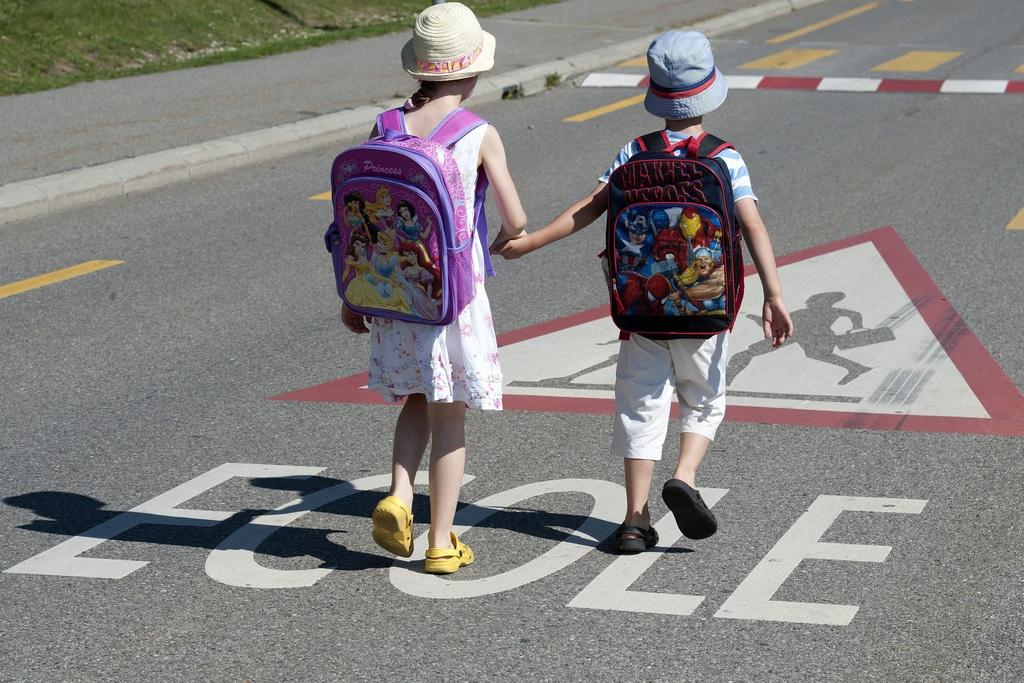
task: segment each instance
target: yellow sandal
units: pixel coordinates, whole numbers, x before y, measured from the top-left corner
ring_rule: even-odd
[[[475,554],[467,545],[458,540],[453,531],[451,535],[452,548],[429,548],[425,554],[424,569],[426,573],[435,574],[448,574],[453,573],[459,569],[472,563],[475,559]]]
[[[379,502],[372,514],[373,526],[372,537],[377,544],[389,552],[402,557],[410,557],[413,552],[413,543],[412,530],[413,516],[409,507],[399,498],[395,496],[388,496]]]

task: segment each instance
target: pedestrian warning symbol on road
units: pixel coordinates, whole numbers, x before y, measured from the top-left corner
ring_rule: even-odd
[[[763,338],[760,320],[762,293],[757,275],[748,270],[743,310],[730,339],[727,419],[737,421],[871,429],[1024,435],[1024,397],[945,299],[892,227],[887,227],[779,258],[780,274],[796,330],[794,338],[775,351]],[[499,336],[506,409],[610,414],[614,410],[613,395],[618,331],[602,307]],[[365,373],[274,397],[284,400],[354,403],[382,403],[375,392],[365,389]]]

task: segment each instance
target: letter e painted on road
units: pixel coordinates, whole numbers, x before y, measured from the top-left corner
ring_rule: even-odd
[[[307,478],[320,472],[325,468],[251,464],[247,463],[225,463],[95,527],[8,569],[4,573],[12,573],[95,578],[120,579],[145,566],[149,562],[78,557],[84,553],[136,526],[148,524],[199,527],[212,526],[234,515],[237,511],[219,511],[176,508],[181,504],[233,478],[240,477],[256,478],[279,477]]]
[[[859,606],[770,600],[803,559],[870,562],[884,562],[891,550],[890,546],[829,543],[819,540],[843,511],[920,514],[928,501],[922,500],[891,498],[851,497],[823,495],[817,498],[806,511],[757,565],[723,604],[714,617],[832,625],[849,625],[858,610]]]

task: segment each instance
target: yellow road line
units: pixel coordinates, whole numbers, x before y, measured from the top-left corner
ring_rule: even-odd
[[[963,53],[958,51],[910,51],[901,56],[878,65],[870,70],[875,71],[914,72],[927,72],[959,57]]]
[[[607,105],[563,119],[564,122],[571,122],[575,123],[588,121],[603,115],[627,108],[643,102],[646,94],[641,94]]]
[[[622,62],[617,65],[623,67],[647,67],[647,61],[646,56],[642,56],[636,58],[630,59]]]
[[[1024,65],[1020,65],[1015,71],[1017,73],[1024,73]]]
[[[767,44],[776,44],[784,42],[800,37],[817,30],[840,22],[876,8],[880,5],[880,2],[875,1],[839,14],[830,18],[791,32],[773,38],[766,41]]]
[[[322,193],[311,196],[308,198],[309,200],[326,201],[330,201],[332,197],[332,191],[327,191]]]
[[[1022,208],[1017,214],[1010,222],[1007,226],[1006,230],[1024,230],[1024,208]]]
[[[118,260],[95,260],[85,262],[80,264],[0,286],[0,299],[8,297],[34,289],[50,285],[124,263]]]
[[[749,69],[794,69],[838,53],[838,49],[789,49],[766,56],[742,65],[738,68]]]

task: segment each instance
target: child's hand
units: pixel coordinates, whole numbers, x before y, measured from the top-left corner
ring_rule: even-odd
[[[532,243],[527,234],[524,232],[519,235],[506,241],[496,253],[507,260],[517,259],[529,253],[534,250]]]
[[[500,255],[504,256],[504,249],[510,244],[525,237],[527,233],[524,228],[518,234],[510,235],[505,232],[504,225],[490,246],[488,251],[493,255]],[[505,258],[509,258],[507,255]]]
[[[793,324],[787,309],[781,297],[770,297],[765,300],[762,314],[764,335],[766,339],[771,339],[773,348],[781,346],[784,341],[793,335]]]
[[[352,332],[357,334],[368,333],[369,330],[366,324],[366,319],[361,315],[350,309],[347,305],[343,304],[341,310],[341,314],[344,325]]]

